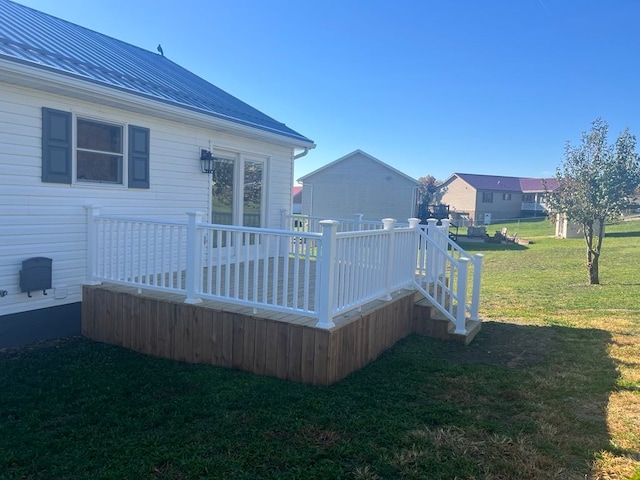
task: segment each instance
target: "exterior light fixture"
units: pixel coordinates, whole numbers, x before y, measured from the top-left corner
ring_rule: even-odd
[[[214,169],[214,164],[215,158],[209,150],[201,149],[201,156],[200,156],[202,172],[208,174],[213,173]]]

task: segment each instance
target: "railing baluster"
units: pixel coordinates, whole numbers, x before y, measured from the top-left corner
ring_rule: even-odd
[[[261,303],[266,304],[268,303],[269,285],[270,260],[269,249],[269,245],[265,242],[263,253],[263,261],[262,284],[262,292]],[[281,241],[282,241],[281,237],[274,237],[274,251],[278,252],[282,248]],[[274,257],[274,261],[276,261],[277,257]]]

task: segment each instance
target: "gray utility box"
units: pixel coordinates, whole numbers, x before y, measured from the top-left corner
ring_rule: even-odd
[[[22,292],[27,292],[29,297],[31,297],[31,292],[34,291],[42,290],[44,295],[47,295],[46,290],[52,288],[52,259],[44,257],[34,257],[23,261],[20,273],[20,286]]]

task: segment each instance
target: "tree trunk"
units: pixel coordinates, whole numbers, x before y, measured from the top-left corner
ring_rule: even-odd
[[[592,262],[588,263],[589,279],[590,284],[594,285],[595,284],[599,284],[599,254],[592,254],[591,257],[591,261]]]
[[[583,222],[584,236],[587,248],[587,259],[586,266],[588,271],[589,281],[590,285],[599,284],[599,256],[601,251],[603,236],[604,238],[604,228],[605,218],[599,218],[594,221]]]

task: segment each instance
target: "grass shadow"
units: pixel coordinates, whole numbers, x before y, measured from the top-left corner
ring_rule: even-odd
[[[564,478],[584,478],[595,453],[610,448],[605,414],[608,395],[615,388],[616,366],[607,353],[611,335],[601,330],[487,322],[470,347],[414,335],[398,343],[372,364],[330,387],[312,387],[225,369],[158,359],[115,347],[78,339],[0,359],[0,430],[0,470],[11,478],[204,478],[215,472],[216,478],[424,478],[427,471],[430,479],[468,478],[545,479],[564,471]]]
[[[529,246],[515,243],[498,243],[476,242],[465,242],[464,239],[459,239],[457,243],[465,250],[471,250],[479,252],[482,251],[519,251],[528,250]]]
[[[606,232],[605,235],[605,239],[606,237],[615,238],[633,238],[640,237],[640,231],[628,231],[626,232],[610,232],[612,233]]]
[[[459,417],[454,421],[432,418],[434,424],[458,438],[445,441],[445,445],[435,445],[436,449],[451,448],[453,457],[474,449],[481,460],[478,478],[554,478],[554,472],[565,471],[567,478],[586,478],[594,473],[584,466],[593,463],[604,453],[634,455],[613,448],[606,413],[610,395],[615,391],[618,374],[617,363],[608,355],[612,338],[610,333],[600,329],[526,325],[487,321],[471,346],[463,347],[443,341],[423,340],[431,349],[431,376],[425,367],[424,381],[433,382],[433,371],[447,379],[429,389],[436,398],[444,398],[453,404],[457,412],[467,412],[473,419]],[[496,435],[502,442],[502,452],[492,443]],[[509,459],[508,466],[499,458],[500,453]],[[579,451],[589,453],[580,456]]]

